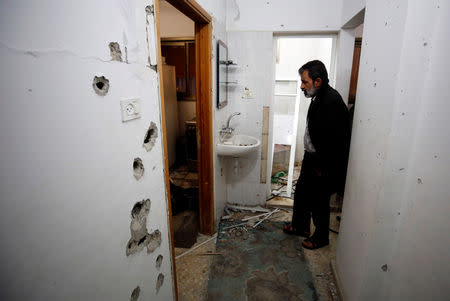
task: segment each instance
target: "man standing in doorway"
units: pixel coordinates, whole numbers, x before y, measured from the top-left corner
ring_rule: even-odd
[[[295,190],[292,223],[285,225],[283,229],[285,233],[307,237],[302,242],[303,247],[310,249],[316,249],[329,244],[330,196],[336,192],[342,196],[344,190],[350,139],[350,130],[348,109],[339,93],[329,85],[328,75],[324,64],[320,61],[315,60],[307,63],[298,70],[302,80],[301,88],[307,98],[312,98],[308,111],[304,142],[305,151],[300,174]],[[310,237],[310,230],[311,214],[315,227],[315,233]]]

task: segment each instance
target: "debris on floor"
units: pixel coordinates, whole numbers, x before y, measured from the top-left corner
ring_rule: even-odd
[[[213,270],[221,275],[227,275],[235,273],[241,274],[240,264],[246,260],[256,260],[261,263],[270,262],[283,255],[274,256],[276,250],[269,250],[261,251],[258,247],[258,240],[261,234],[274,230],[270,225],[274,223],[287,222],[291,220],[292,208],[278,205],[268,206],[260,207],[227,205],[221,222],[224,226],[220,228],[219,237],[199,235],[197,243],[190,249],[175,248],[179,300],[184,300],[206,301],[208,297],[207,289],[210,276],[210,269],[213,269],[213,262],[222,263]],[[321,249],[312,251],[301,249],[301,238],[284,235],[286,239],[283,243],[272,242],[288,257],[304,259],[307,264],[312,275],[313,281],[307,281],[307,291],[315,287],[317,294],[302,297],[306,300],[312,298],[312,300],[339,301],[336,291],[336,285],[331,272],[330,262],[335,256],[336,243],[338,235],[330,232],[330,245]],[[280,269],[279,263],[273,262],[274,271],[262,268],[256,271],[258,275],[284,275]],[[222,250],[216,246],[227,241],[237,246],[251,244],[249,247],[243,247],[238,254],[231,249]],[[339,229],[339,224],[336,219],[336,214],[331,212],[330,226],[334,229]],[[251,282],[245,282],[240,285],[242,289],[252,291],[255,283]],[[294,274],[289,274],[290,282],[298,284]],[[213,293],[208,300],[218,300]],[[299,246],[304,254],[298,258]],[[230,252],[237,256],[228,259]],[[252,294],[255,299],[259,296]],[[260,287],[263,291],[267,287]]]
[[[280,196],[276,196],[266,202],[266,206],[270,207],[274,207],[291,208],[293,207],[294,200],[291,198],[284,197]]]

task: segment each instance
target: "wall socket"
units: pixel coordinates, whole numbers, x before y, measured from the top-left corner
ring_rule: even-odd
[[[254,93],[249,88],[245,87],[244,90],[244,91],[241,98],[244,99],[253,99],[254,97]]]
[[[133,99],[127,99],[121,100],[120,105],[121,103],[121,109],[122,121],[125,122],[131,120],[136,119],[141,117],[140,100],[141,99],[135,98]]]

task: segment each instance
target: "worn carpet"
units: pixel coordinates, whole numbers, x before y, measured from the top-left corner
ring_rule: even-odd
[[[282,223],[266,221],[255,229],[242,227],[227,229],[232,224],[223,222],[219,225],[219,233],[216,246],[216,254],[211,268],[208,286],[208,300],[215,301],[275,301],[279,300],[288,301],[298,300],[311,301],[318,300],[318,295],[314,286],[312,276],[307,264],[303,250],[300,245],[299,237],[284,234],[282,230]]]

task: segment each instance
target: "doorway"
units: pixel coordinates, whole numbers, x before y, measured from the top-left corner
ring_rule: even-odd
[[[190,67],[191,73],[196,74],[193,83],[189,78],[189,70],[186,74],[185,90],[178,91],[179,96],[194,99],[195,111],[195,120],[191,120],[189,133],[195,137],[191,143],[191,150],[185,155],[192,160],[190,165],[196,165],[198,182],[198,228],[200,233],[211,235],[214,231],[213,167],[212,120],[212,95],[211,91],[212,81],[211,55],[212,35],[211,18],[207,12],[193,0],[167,0],[165,1],[194,22],[194,33],[193,40],[183,40],[188,52],[194,52],[195,56],[187,56],[188,62],[191,57],[195,60],[195,68]],[[169,212],[168,211],[171,236],[171,245],[175,295],[178,297],[174,243],[174,231],[172,215],[171,192],[171,184],[169,170],[169,158],[171,154],[168,142],[170,128],[174,128],[173,120],[169,120],[172,116],[166,110],[170,111],[170,104],[166,107],[165,94],[171,93],[166,86],[165,81],[170,81],[162,74],[163,66],[161,31],[160,8],[161,1],[155,1],[155,19],[157,35],[158,68],[160,79],[161,114],[164,146],[164,170]],[[176,162],[176,156],[172,155],[171,163]],[[173,86],[177,87],[176,73],[174,73],[175,81]],[[171,143],[170,149],[173,150],[173,139]]]
[[[275,72],[274,95],[272,108],[272,131],[273,135],[272,150],[268,167],[271,172],[270,190],[272,196],[278,196],[291,199],[295,188],[295,184],[300,172],[304,152],[303,139],[306,122],[306,117],[310,102],[300,91],[300,77],[297,70],[305,63],[315,59],[321,60],[325,65],[329,73],[330,85],[334,86],[334,75],[336,35],[330,35],[300,36],[274,36]]]

